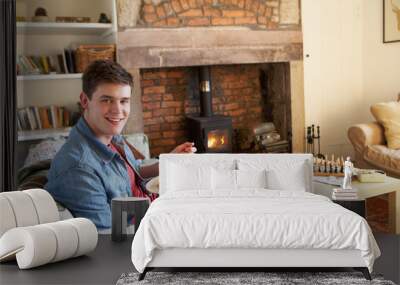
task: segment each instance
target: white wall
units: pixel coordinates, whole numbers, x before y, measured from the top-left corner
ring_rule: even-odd
[[[391,101],[396,100],[397,96],[400,92],[400,42],[390,43],[383,44],[383,37],[382,33],[383,27],[383,8],[381,0],[368,0],[368,5],[364,5],[363,41],[363,81],[364,103],[368,106],[374,103],[384,101]],[[361,119],[373,119],[368,110]],[[395,1],[400,7],[400,0]]]
[[[352,147],[347,138],[347,129],[353,124],[372,120],[369,111],[369,107],[372,103],[396,99],[400,89],[400,78],[395,69],[400,66],[400,43],[388,44],[382,44],[382,0],[337,0],[333,1],[325,0],[316,1],[312,0],[302,0],[302,15],[304,39],[305,115],[306,125],[315,124],[321,126],[321,141],[322,153],[334,153],[338,155],[345,155],[353,153]]]

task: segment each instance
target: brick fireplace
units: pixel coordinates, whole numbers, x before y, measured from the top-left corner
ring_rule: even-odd
[[[197,77],[199,66],[210,66],[210,73],[212,84],[212,106],[214,114],[231,117],[234,132],[243,129],[250,129],[257,124],[267,120],[274,121],[280,130],[283,137],[292,136],[292,150],[302,152],[304,120],[302,81],[302,37],[299,16],[299,2],[290,0],[148,0],[139,1],[117,0],[119,28],[117,44],[119,62],[123,65],[134,75],[135,81],[134,97],[132,103],[133,115],[127,125],[126,132],[144,131],[149,137],[152,155],[170,151],[176,145],[188,139],[188,134],[186,117],[197,116],[200,111],[200,98]],[[234,146],[234,151],[241,150]]]

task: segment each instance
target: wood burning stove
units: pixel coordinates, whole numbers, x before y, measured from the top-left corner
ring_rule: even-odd
[[[194,142],[198,153],[205,153],[232,152],[232,121],[230,117],[224,116],[216,115],[211,117],[203,117],[187,116],[187,123],[189,134],[189,138]]]
[[[208,66],[199,67],[200,97],[200,116],[187,116],[186,118],[187,122],[188,136],[190,140],[194,142],[198,153],[216,153],[223,152],[227,153],[232,152],[232,120],[230,116],[213,115],[212,108],[211,79],[210,81],[210,70]]]

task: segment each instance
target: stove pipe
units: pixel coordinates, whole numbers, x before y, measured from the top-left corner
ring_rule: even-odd
[[[199,74],[200,90],[200,116],[203,117],[210,117],[213,115],[212,108],[211,84],[210,71],[210,67],[208,66],[203,66],[201,67],[200,68]]]

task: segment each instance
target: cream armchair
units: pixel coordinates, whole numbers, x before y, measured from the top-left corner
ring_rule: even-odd
[[[0,262],[12,260],[16,259],[20,269],[27,269],[55,262],[85,254],[95,249],[98,239],[98,235],[96,227],[90,220],[83,218],[76,218],[60,221],[59,213],[55,202],[49,193],[42,189],[31,189],[23,191],[4,192],[0,193]]]
[[[372,123],[358,124],[350,127],[348,131],[348,136],[355,150],[355,164],[358,168],[379,169],[384,170],[388,175],[400,178],[400,150],[389,149],[386,144],[383,126],[376,122],[370,122]]]

